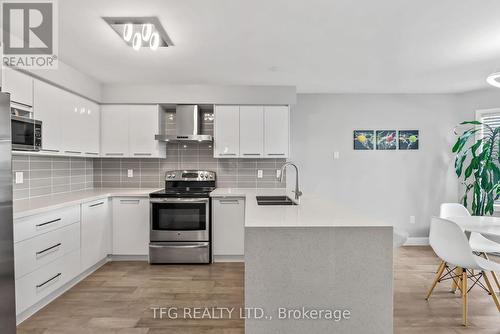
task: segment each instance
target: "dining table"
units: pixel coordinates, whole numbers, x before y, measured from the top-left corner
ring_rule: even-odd
[[[462,216],[460,217],[447,217],[447,219],[454,222],[462,228],[469,236],[471,232],[476,232],[481,234],[486,237],[491,237],[498,240],[500,243],[500,217],[488,216]]]

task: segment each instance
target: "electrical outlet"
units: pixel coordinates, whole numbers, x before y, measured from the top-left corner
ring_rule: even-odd
[[[133,169],[128,169],[127,173],[127,177],[129,178],[133,178]]]
[[[279,169],[277,169],[276,172],[276,178],[280,178],[281,174],[281,170]]]
[[[263,178],[263,170],[258,170],[257,173],[258,171],[257,176],[259,178]]]
[[[410,216],[410,222],[409,220],[410,224],[415,224],[416,223],[415,216]]]
[[[23,184],[24,180],[23,179],[23,172],[15,172],[15,183],[18,184]]]
[[[333,153],[333,158],[334,160],[338,160],[340,157],[340,152],[336,151]]]

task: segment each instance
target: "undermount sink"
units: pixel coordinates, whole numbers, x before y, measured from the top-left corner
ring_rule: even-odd
[[[288,197],[286,196],[256,196],[257,204],[260,205],[272,205],[276,206],[283,205],[298,205]]]

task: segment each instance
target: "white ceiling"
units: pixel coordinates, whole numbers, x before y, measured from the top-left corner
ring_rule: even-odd
[[[500,1],[492,0],[250,0],[59,0],[60,31],[59,50],[61,60],[105,83],[205,84],[230,85],[294,85],[299,92],[442,93],[466,91],[486,87],[485,76],[500,67]],[[138,52],[127,46],[113,30],[102,20],[101,16],[158,16],[176,46],[155,51],[145,49]]]

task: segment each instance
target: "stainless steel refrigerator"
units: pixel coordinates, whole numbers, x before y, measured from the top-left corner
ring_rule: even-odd
[[[0,333],[5,334],[16,334],[15,291],[14,264],[13,235],[13,218],[12,195],[12,174],[11,151],[11,132],[10,109],[10,94],[0,93]]]

